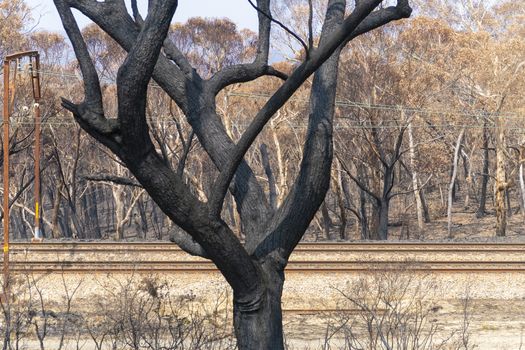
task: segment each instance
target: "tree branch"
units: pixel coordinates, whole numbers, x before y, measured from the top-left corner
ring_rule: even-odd
[[[336,155],[336,156],[345,172],[354,182],[358,187],[373,198],[379,203],[381,200],[381,198],[370,190],[358,179],[354,176],[352,174],[350,170],[347,166],[345,162],[341,159],[339,155]]]
[[[80,104],[76,104],[66,99],[62,98],[62,106],[71,112],[84,130],[101,142],[118,153],[120,138],[118,135],[119,131],[119,127],[117,122],[113,120],[109,120],[104,117],[101,88],[98,75],[83,38],[70,8],[64,0],[53,0],[61,18],[64,28],[70,39],[74,49],[75,54],[78,60],[83,77],[84,85],[85,101]]]
[[[86,180],[96,182],[110,182],[119,185],[130,186],[139,188],[143,188],[143,186],[135,180],[124,177],[116,176],[109,174],[79,174],[80,177]]]
[[[96,113],[92,110],[84,103],[76,104],[62,97],[62,106],[73,114],[74,118],[85,131],[97,140],[112,150],[115,154],[119,155],[121,151],[121,143],[120,126],[117,119],[106,119],[103,114]]]
[[[201,81],[202,79],[198,73],[191,65],[187,59],[184,55],[174,43],[167,37],[164,41],[163,46],[163,50],[166,57],[174,62],[180,69],[184,74],[187,79],[194,81]]]
[[[102,113],[102,96],[98,74],[91,58],[85,42],[70,8],[64,0],[54,0],[55,5],[60,16],[65,30],[71,42],[83,76],[85,100],[88,104],[95,112]]]
[[[273,76],[285,80],[289,77],[285,74],[268,65],[269,49],[270,45],[271,15],[266,15],[270,13],[270,0],[257,0],[257,6],[251,5],[258,9],[259,29],[257,54],[253,62],[248,64],[237,64],[223,69],[210,78],[208,87],[215,95],[227,86],[237,83],[252,81],[264,75]]]
[[[237,144],[231,156],[224,169],[219,175],[214,186],[215,190],[212,194],[210,200],[210,211],[212,215],[219,216],[222,209],[223,201],[224,197],[237,168],[242,161],[246,152],[269,120],[279,108],[281,108],[295,91],[299,88],[306,79],[314,72],[339,48],[342,43],[370,13],[382,0],[370,0],[365,1],[348,16],[319,46],[300,66],[296,68],[292,74],[272,96],[257,114]]]
[[[267,18],[271,21],[275,23],[295,38],[303,47],[305,51],[306,57],[308,57],[310,52],[308,45],[295,33],[281,22],[277,20],[271,15],[270,11],[269,6],[267,6],[267,9],[262,9],[255,5],[252,1],[253,0],[248,0],[248,1],[253,8],[260,14]],[[265,1],[258,1],[258,5],[259,3],[263,3],[266,5],[270,5],[268,0],[263,0]]]
[[[234,234],[223,221],[211,221],[208,215],[195,216],[194,213],[204,213],[209,210],[191,192],[181,177],[166,166],[151,146],[147,151],[144,147],[138,153],[139,157],[125,163],[159,206],[176,224],[190,234],[202,245],[233,287],[236,301],[242,306],[244,301],[254,302],[254,295],[259,295],[260,290],[259,275],[254,264]],[[233,146],[232,142],[215,110],[207,107],[215,105],[215,96],[204,91],[202,84],[187,78],[178,66],[174,64],[163,55],[159,55],[153,74],[154,79],[180,107],[198,137],[201,144],[217,166],[222,169]],[[123,1],[107,1],[103,2],[74,0],[69,0],[70,4],[92,20],[113,38],[126,51],[131,51],[139,35],[139,27],[129,14]],[[241,213],[244,227],[251,232],[259,230],[266,219],[269,211],[264,193],[247,162],[242,162],[235,179],[234,195]],[[135,112],[138,110],[130,109],[122,112]],[[217,251],[213,246],[226,248]],[[115,149],[111,148],[116,155]]]
[[[356,37],[363,34],[380,27],[392,21],[410,17],[412,10],[408,0],[398,0],[396,6],[391,6],[371,13],[354,31],[343,43],[343,47]],[[361,1],[356,1],[356,7],[361,5]]]
[[[396,196],[401,195],[409,194],[415,192],[415,191],[423,189],[428,183],[433,176],[433,174],[431,174],[424,183],[419,186],[417,187],[419,188],[414,188],[410,190],[401,192],[397,192],[392,194],[389,194],[388,198],[391,199]]]
[[[173,228],[170,233],[169,237],[170,241],[176,244],[183,250],[193,256],[198,256],[209,259],[209,257],[202,246],[195,241],[190,235],[183,231]]]
[[[313,30],[313,2],[312,0],[308,0],[309,9],[308,26],[308,45],[310,50],[312,50],[314,45]]]

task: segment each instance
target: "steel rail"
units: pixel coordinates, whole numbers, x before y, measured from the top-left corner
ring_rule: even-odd
[[[456,272],[525,272],[525,261],[418,261],[414,262],[394,261],[291,261],[286,269],[287,272],[356,272],[393,270],[400,271]],[[65,260],[48,262],[36,261],[12,261],[12,272],[62,272],[66,273],[75,272],[91,273],[96,272],[169,272],[173,273],[182,272],[219,272],[211,262],[195,261],[142,261],[138,262],[128,261],[69,261]]]
[[[299,255],[292,256],[287,268],[286,272],[313,272],[320,273],[349,272],[363,272],[393,268],[417,271],[448,272],[525,272],[525,244],[519,243],[392,243],[370,243],[324,242],[322,243],[301,243],[294,252],[301,254],[324,254],[328,257],[323,260],[318,258],[309,260]],[[219,272],[210,261],[199,258],[188,259],[188,255],[181,259],[165,254],[184,253],[176,245],[166,242],[161,243],[157,242],[51,242],[35,244],[20,243],[11,243],[11,250],[13,255],[12,270],[18,273],[26,272],[45,273],[56,272],[79,273],[112,272],[126,273],[133,272],[161,272],[166,273],[189,272]],[[127,260],[131,254],[150,253],[162,254],[170,259],[159,260],[155,255],[151,260]],[[47,261],[37,258],[41,254],[53,254],[57,256]],[[74,257],[92,253],[91,259],[75,261]],[[386,256],[370,259],[373,253],[392,254],[393,258]],[[111,258],[104,260],[99,259],[98,254],[115,254]],[[341,258],[340,254],[351,253],[356,259]],[[428,254],[439,254],[431,260],[424,255]],[[454,254],[448,259],[442,255],[449,253]],[[480,253],[480,259],[476,259],[474,253]],[[509,254],[507,259],[500,257],[505,253]],[[65,259],[58,259],[62,255],[70,255]],[[125,259],[119,254],[127,254]],[[329,254],[339,254],[332,258]]]
[[[376,251],[467,251],[525,251],[525,243],[417,243],[413,242],[401,243],[348,243],[344,242],[340,243],[312,243],[302,243],[293,251],[361,251],[365,250]],[[89,243],[85,242],[77,243],[70,243],[46,242],[37,244],[12,242],[10,247],[14,250],[43,251],[46,250],[61,251],[97,251],[104,250],[149,251],[153,250],[182,251],[179,247],[172,243],[140,242],[103,242]]]

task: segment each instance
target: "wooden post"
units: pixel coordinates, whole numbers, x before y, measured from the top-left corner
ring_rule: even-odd
[[[4,187],[3,200],[3,208],[4,212],[3,223],[4,227],[3,231],[4,235],[3,240],[3,277],[4,293],[6,293],[9,277],[9,221],[10,217],[9,212],[9,122],[9,89],[10,61],[6,59],[4,62],[3,72],[4,76],[4,91],[3,114],[3,151],[4,155],[3,166],[3,183]]]
[[[40,106],[39,106],[41,94],[40,89],[39,71],[40,67],[39,56],[37,52],[35,55],[30,57],[30,60],[35,62],[34,67],[31,65],[32,68],[30,73],[31,77],[33,92],[34,104],[35,136],[34,159],[35,161],[34,168],[35,212],[35,234],[34,241],[38,241],[41,242],[43,237],[40,225],[41,217],[41,200],[40,171],[41,137],[41,125]]]

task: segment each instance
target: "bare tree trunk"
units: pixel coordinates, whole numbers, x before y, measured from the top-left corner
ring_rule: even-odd
[[[482,175],[481,192],[479,201],[479,205],[476,213],[476,217],[479,218],[484,216],[486,211],[486,203],[487,191],[489,176],[488,171],[489,173],[489,148],[488,150],[489,142],[488,131],[486,117],[484,121],[483,134],[483,160]]]
[[[322,219],[323,239],[330,239],[330,230],[333,224],[329,215],[329,213],[326,202],[326,198],[321,207]]]
[[[414,191],[415,200],[418,225],[420,235],[424,229],[425,224],[424,219],[423,207],[421,199],[421,195],[419,185],[418,174],[416,170],[416,158],[412,127],[412,123],[408,123],[408,133],[410,152],[410,159],[412,171],[412,183]]]
[[[430,216],[428,206],[427,206],[424,192],[424,188],[420,188],[419,195],[420,193],[420,198],[423,210],[424,218],[424,222],[426,223],[430,223]]]
[[[386,240],[388,239],[389,207],[389,199],[383,199],[380,204],[379,207],[379,220],[378,231],[377,235],[380,240]]]
[[[496,236],[505,236],[506,234],[507,215],[505,205],[505,190],[507,189],[505,165],[505,140],[504,133],[503,118],[499,117],[496,120],[497,133],[496,138],[496,172],[495,195],[496,221]]]
[[[392,164],[391,166],[387,166],[384,170],[384,174],[382,196],[377,200],[376,200],[378,208],[378,228],[377,235],[379,240],[388,240],[388,234],[389,212],[391,198],[390,193],[394,183],[394,169]]]
[[[469,206],[470,202],[471,193],[473,189],[472,166],[472,162],[471,161],[473,154],[473,150],[470,155],[463,153],[462,156],[464,164],[465,180],[465,195],[464,206],[466,210]]]
[[[59,238],[60,234],[58,224],[58,218],[60,210],[61,196],[62,198],[61,192],[63,187],[63,183],[59,181],[59,186],[57,189],[54,200],[53,207],[51,223],[52,223],[51,233],[53,238]]]
[[[284,350],[282,322],[282,310],[281,306],[282,292],[284,280],[284,274],[282,270],[277,270],[269,264],[262,264],[262,271],[265,275],[266,285],[266,295],[262,296],[264,300],[258,309],[252,312],[242,312],[236,304],[234,304],[234,327],[239,349],[248,349],[253,350],[257,349],[274,350]]]
[[[114,213],[115,217],[115,239],[120,240],[124,239],[124,210],[125,212],[124,203],[124,190],[123,186],[117,185],[112,186],[113,199],[115,207]]]
[[[366,194],[363,190],[359,189],[358,188],[359,194],[359,215],[361,231],[361,239],[363,239],[367,240],[372,238],[370,233],[370,229],[369,225],[367,212],[366,207]]]
[[[337,182],[335,188],[336,196],[340,214],[341,222],[340,221],[339,238],[344,241],[347,237],[346,236],[347,217],[346,214],[345,201],[343,197],[343,191],[342,171],[341,166],[339,161],[336,161],[337,167],[336,176]]]
[[[270,121],[273,141],[275,148],[275,154],[277,161],[279,176],[279,191],[277,200],[277,204],[280,205],[285,197],[285,195],[287,192],[287,173],[285,161],[283,159],[283,154],[280,143],[275,126],[273,120]]]
[[[452,239],[452,231],[451,233],[452,225],[452,215],[453,193],[454,189],[456,180],[457,173],[457,169],[460,147],[461,149],[461,144],[465,130],[466,129],[462,129],[458,137],[456,144],[453,161],[452,168],[452,174],[449,187],[448,198],[447,218],[448,224],[448,237]]]
[[[525,222],[525,190],[524,171],[524,167],[522,161],[524,161],[520,159],[519,173],[520,193],[520,200],[521,210],[524,222]]]
[[[509,187],[507,186],[506,190],[505,191],[505,197],[507,205],[507,215],[508,217],[512,217],[512,208],[510,196],[510,192],[511,192]]]

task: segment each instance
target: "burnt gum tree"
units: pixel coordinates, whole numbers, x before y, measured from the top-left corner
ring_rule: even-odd
[[[407,0],[399,0],[395,6],[378,8],[383,1],[357,0],[353,11],[345,17],[346,0],[329,0],[318,47],[313,47],[311,39],[304,59],[288,77],[268,64],[271,23],[270,0],[257,0],[259,26],[257,54],[253,62],[225,67],[207,79],[202,78],[172,41],[167,38],[169,26],[178,4],[176,0],[151,0],[145,19],[138,13],[136,1],[132,1],[132,14],[128,13],[124,0],[93,1],[89,0],[54,0],[65,29],[71,41],[83,75],[85,96],[84,101],[77,103],[63,99],[63,105],[86,132],[118,156],[166,215],[185,232],[172,236],[172,240],[188,253],[205,257],[213,261],[234,291],[234,326],[239,349],[283,349],[281,297],[284,280],[284,271],[290,255],[302,237],[323,200],[329,186],[332,157],[332,122],[337,81],[339,51],[355,37],[393,21],[410,16],[411,10]],[[268,121],[312,74],[314,75],[310,96],[307,132],[299,171],[293,186],[280,207],[273,209],[254,172],[244,160],[245,154]],[[147,87],[153,79],[173,100],[183,112],[202,146],[216,166],[219,173],[207,202],[199,201],[176,170],[170,168],[156,151],[150,135],[146,118]],[[278,77],[283,82],[255,116],[238,142],[234,143],[227,133],[216,110],[215,98],[219,92],[231,84],[248,82],[266,75]],[[128,54],[119,70],[117,77],[118,114],[116,118],[105,115],[99,78],[71,9],[79,10],[109,34]],[[241,243],[221,216],[223,202],[228,189],[235,198],[245,235],[245,242]]]

